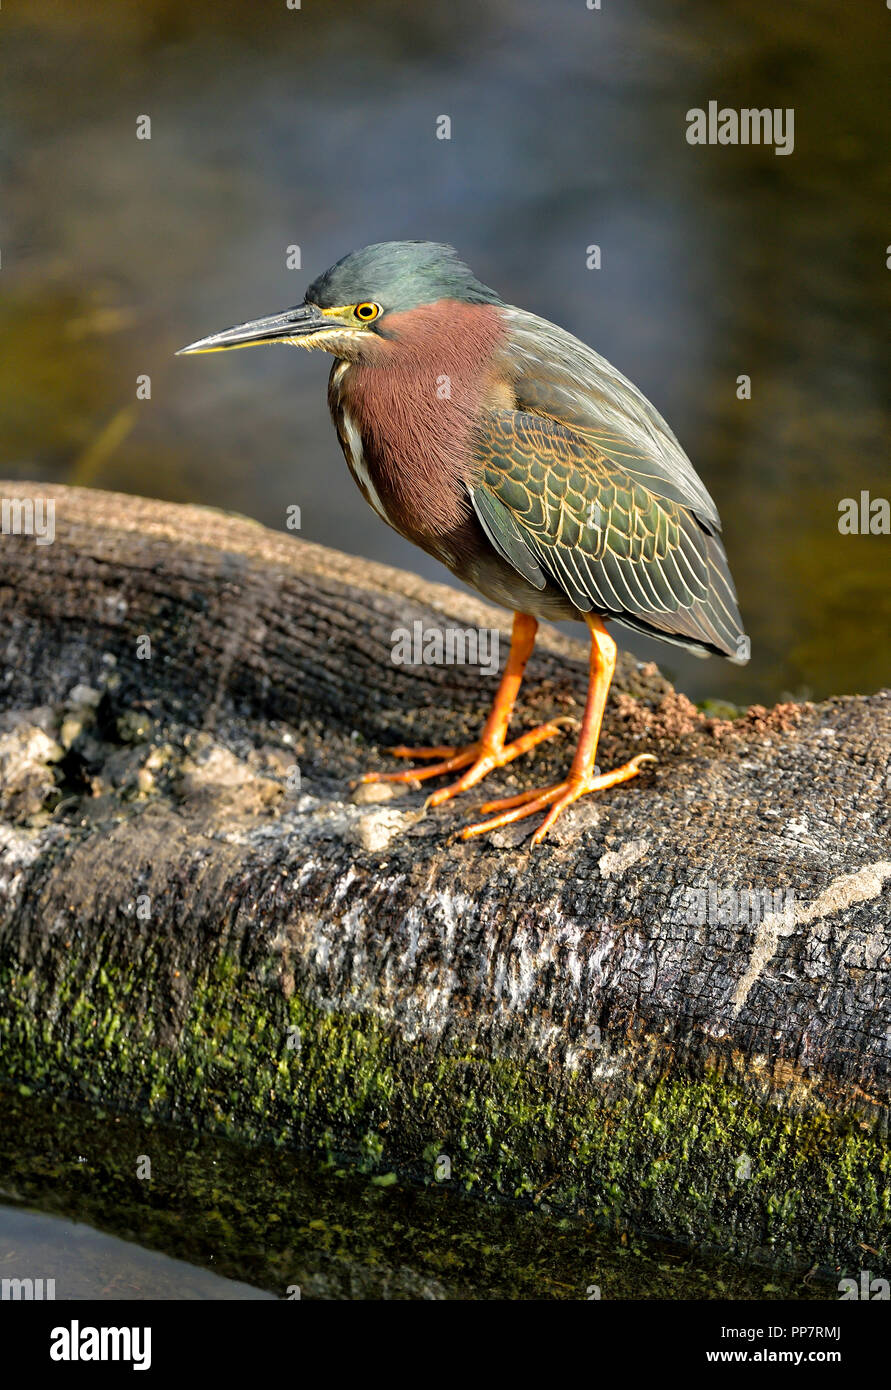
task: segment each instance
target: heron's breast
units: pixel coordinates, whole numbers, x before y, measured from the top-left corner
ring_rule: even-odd
[[[466,511],[464,479],[467,469],[460,455],[460,441],[465,432],[463,420],[447,408],[431,409],[427,385],[403,373],[397,389],[384,378],[384,369],[378,368],[363,378],[353,364],[345,363],[332,372],[330,403],[337,434],[350,471],[364,497],[379,517],[405,537],[426,547],[461,523]]]
[[[351,474],[365,499],[382,520],[400,530],[388,513],[367,459],[360,426],[337,388],[349,364],[342,362],[335,365],[332,375],[332,414],[339,441]]]
[[[470,508],[467,486],[479,468],[474,457],[475,427],[492,394],[504,387],[493,379],[496,346],[505,330],[489,306],[473,306],[443,301],[390,317],[391,338],[378,342],[369,361],[336,362],[330,378],[329,402],[348,465],[361,491],[376,512],[402,535],[436,554],[437,545],[463,525]]]

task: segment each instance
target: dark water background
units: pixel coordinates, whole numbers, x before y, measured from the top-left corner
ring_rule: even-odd
[[[176,360],[175,348],[208,332],[300,300],[306,282],[348,249],[378,239],[411,237],[453,241],[484,281],[585,338],[640,384],[673,425],[718,502],[754,657],[743,670],[628,636],[631,650],[658,659],[692,697],[721,696],[738,702],[872,690],[888,682],[889,537],[838,534],[840,498],[888,495],[889,349],[889,12],[882,3],[782,5],[761,0],[653,0],[589,10],[583,0],[452,0],[446,5],[308,0],[295,12],[281,0],[85,4],[32,0],[2,10],[0,475],[74,482],[239,510],[281,528],[290,503],[302,507],[303,536],[448,580],[447,573],[378,522],[348,478],[323,399],[329,358],[280,349]],[[795,108],[795,151],[785,158],[764,147],[691,147],[685,140],[687,109],[719,105]],[[138,374],[151,375],[152,400],[135,401]],[[285,269],[287,245],[301,246],[303,270]],[[586,269],[586,246],[602,246],[602,270]],[[452,140],[434,138],[438,115],[451,115]],[[151,115],[152,140],[136,140],[136,117]],[[752,400],[736,399],[739,374],[752,376]]]

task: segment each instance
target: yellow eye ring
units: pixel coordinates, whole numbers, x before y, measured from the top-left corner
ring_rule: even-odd
[[[369,323],[378,317],[381,311],[377,304],[370,302],[363,302],[356,305],[354,311],[356,318],[365,323]]]

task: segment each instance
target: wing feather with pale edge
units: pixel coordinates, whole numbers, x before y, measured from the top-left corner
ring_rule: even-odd
[[[584,434],[603,455],[613,460],[653,495],[688,506],[710,532],[721,528],[716,506],[670,427],[643,393],[608,361],[579,339],[547,320],[511,305],[499,309],[507,330],[499,358],[499,372],[512,383],[518,409],[548,417]]]
[[[603,452],[593,431],[573,429],[550,417],[520,410],[487,411],[479,425],[475,452],[479,473],[469,489],[479,521],[497,552],[539,590],[550,580],[581,610],[615,618],[640,631],[702,651],[710,651],[739,658],[742,631],[734,589],[715,523],[700,517],[692,507],[645,484],[643,471],[635,466],[624,467],[620,449]]]

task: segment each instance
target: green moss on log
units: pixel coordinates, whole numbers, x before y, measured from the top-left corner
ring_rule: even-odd
[[[136,1001],[166,996],[154,978],[151,949],[131,968],[106,963],[85,981],[74,960],[53,977],[7,972],[0,982],[5,1022],[0,1038],[0,1073],[14,1082],[118,1109],[257,1142],[314,1148],[371,1172],[430,1182],[442,1157],[448,1158],[452,1182],[480,1195],[519,1199],[611,1224],[621,1223],[735,1251],[828,1263],[852,1257],[864,1242],[880,1252],[887,1246],[891,1200],[891,1153],[869,1122],[815,1111],[796,1115],[756,1100],[714,1069],[694,1079],[663,1078],[613,1098],[584,1071],[568,1072],[560,1089],[544,1085],[540,1064],[524,1064],[400,1039],[370,1013],[320,1009],[295,993],[288,999],[223,955],[190,989],[179,1018],[158,1019]]]

